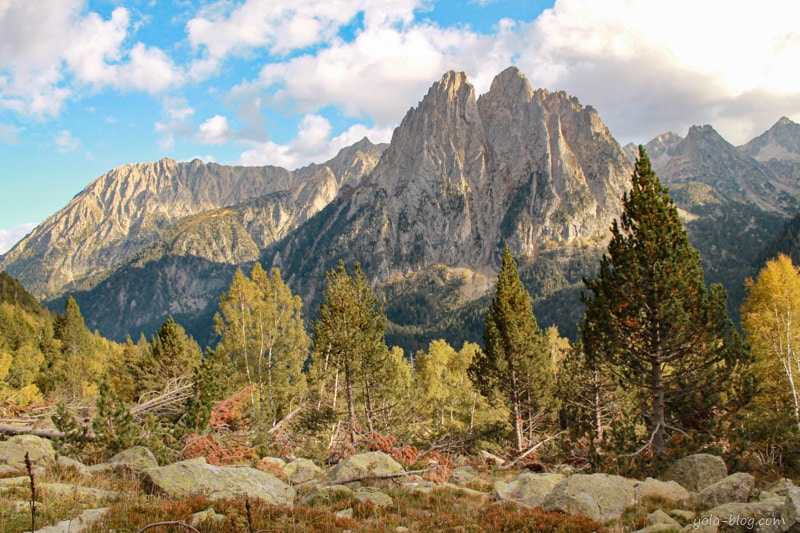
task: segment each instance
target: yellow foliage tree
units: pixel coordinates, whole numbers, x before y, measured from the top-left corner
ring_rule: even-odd
[[[759,274],[756,281],[747,280],[748,295],[742,307],[742,325],[755,357],[753,369],[761,386],[760,403],[771,402],[780,408],[781,397],[790,396],[793,407],[794,417],[800,430],[800,382],[800,312],[800,272],[786,255],[782,254],[766,264]]]

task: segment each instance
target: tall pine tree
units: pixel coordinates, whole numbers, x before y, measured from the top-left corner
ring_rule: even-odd
[[[550,350],[533,314],[529,295],[519,278],[516,265],[509,248],[505,246],[494,298],[487,311],[483,336],[485,349],[476,355],[469,369],[470,378],[483,396],[491,400],[500,400],[509,410],[518,451],[523,451],[535,438],[536,434],[547,428],[551,424],[553,381]]]
[[[623,196],[624,211],[619,221],[614,221],[607,254],[602,257],[597,279],[583,281],[592,294],[581,296],[586,308],[581,330],[583,345],[590,363],[602,361],[617,369],[618,377],[626,388],[634,387],[646,391],[650,404],[644,415],[647,421],[653,450],[658,454],[666,451],[668,429],[699,430],[708,427],[715,407],[725,401],[724,394],[731,384],[730,377],[739,365],[747,361],[747,356],[726,312],[726,295],[720,286],[706,287],[698,253],[690,244],[673,201],[653,171],[644,149],[640,146],[630,192]]]

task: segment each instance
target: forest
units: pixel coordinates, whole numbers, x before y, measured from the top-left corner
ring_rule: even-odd
[[[760,273],[746,283],[739,329],[728,314],[725,287],[706,284],[697,251],[691,246],[674,203],[641,147],[622,215],[610,228],[611,238],[593,279],[584,279],[583,312],[575,342],[563,337],[555,327],[540,329],[509,247],[504,248],[501,268],[490,304],[483,311],[483,342],[452,346],[444,339],[431,339],[427,347],[410,354],[386,342],[387,320],[383,302],[369,284],[360,264],[341,264],[327,273],[318,317],[308,322],[301,302],[275,269],[237,270],[220,301],[214,327],[219,343],[202,348],[171,316],[152,337],[115,343],[87,329],[76,300],[68,297],[63,314],[49,313],[11,275],[0,273],[0,431],[6,434],[33,433],[55,438],[60,448],[90,465],[137,444],[149,447],[163,463],[200,456],[217,465],[253,461],[265,455],[308,457],[330,462],[364,448],[468,454],[486,451],[530,467],[567,463],[580,470],[635,475],[656,472],[675,458],[702,451],[723,456],[731,469],[784,477],[800,474],[800,357],[800,271],[785,254],[769,258]]]

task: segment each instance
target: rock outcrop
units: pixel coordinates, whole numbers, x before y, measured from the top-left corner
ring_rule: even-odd
[[[589,517],[599,522],[619,518],[628,507],[634,504],[634,493],[633,484],[627,479],[620,476],[605,474],[576,474],[558,483],[544,500],[541,507],[546,511],[555,511],[573,514],[581,514]]]
[[[680,459],[668,467],[661,477],[666,481],[673,481],[690,491],[697,492],[725,478],[728,474],[726,465],[720,457],[708,454],[695,454]]]
[[[184,497],[201,494],[211,499],[232,498],[246,496],[262,499],[266,502],[275,505],[292,505],[295,497],[295,490],[272,475],[249,467],[227,467],[208,465],[203,457],[176,463],[162,467],[144,469],[141,474],[142,489],[148,494],[160,494],[172,497]]]

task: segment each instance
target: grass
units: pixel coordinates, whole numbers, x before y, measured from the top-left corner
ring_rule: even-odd
[[[413,493],[396,487],[382,489],[395,500],[390,507],[376,508],[373,504],[346,499],[328,505],[312,506],[296,505],[292,507],[268,505],[259,500],[251,501],[248,506],[243,499],[210,501],[201,496],[179,500],[140,495],[133,498],[125,498],[114,503],[106,517],[89,529],[86,533],[117,532],[135,532],[151,523],[165,521],[188,521],[191,515],[211,507],[225,518],[218,521],[207,521],[195,527],[203,533],[251,533],[256,531],[309,532],[327,533],[350,531],[369,533],[394,532],[399,525],[413,532],[509,532],[586,533],[603,530],[601,525],[585,517],[549,513],[512,504],[490,504],[485,498],[449,488],[438,488],[428,493]],[[184,532],[183,528],[176,526],[164,526],[159,532]],[[337,512],[352,508],[352,518],[340,516]]]

